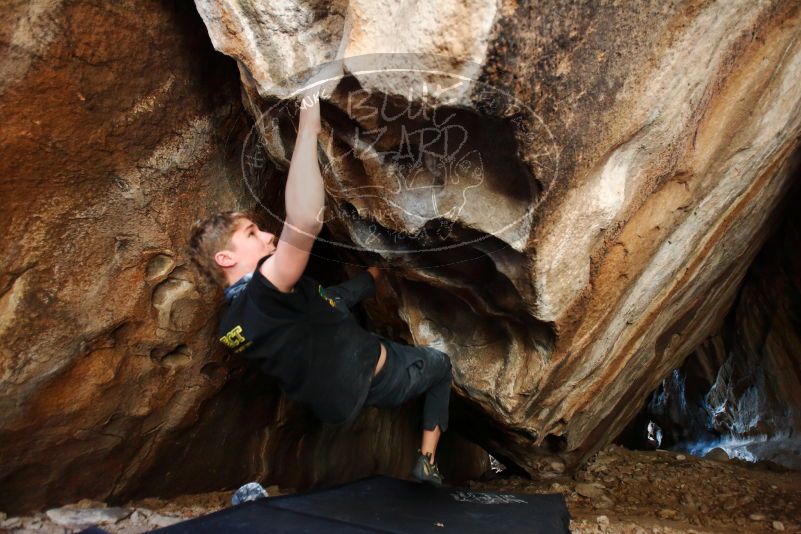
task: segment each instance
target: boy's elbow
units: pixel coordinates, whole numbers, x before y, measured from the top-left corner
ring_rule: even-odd
[[[321,231],[323,227],[323,223],[312,217],[288,216],[286,222],[303,231],[317,236]]]
[[[308,231],[316,236],[319,235],[322,230],[323,226],[323,224],[319,222],[314,222]]]

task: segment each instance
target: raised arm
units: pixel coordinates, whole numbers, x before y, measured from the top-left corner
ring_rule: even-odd
[[[317,95],[305,95],[301,107],[298,132],[290,165],[285,192],[286,218],[275,253],[261,264],[261,273],[282,292],[290,292],[303,273],[307,265],[313,244],[322,227],[325,193],[317,155],[317,137],[320,131],[320,104]]]
[[[312,93],[304,96],[301,102],[301,106],[298,132],[290,165],[285,193],[286,214],[287,222],[293,222],[313,228],[322,226],[325,195],[325,191],[318,161],[317,138],[321,130],[320,111],[320,102],[316,94]]]

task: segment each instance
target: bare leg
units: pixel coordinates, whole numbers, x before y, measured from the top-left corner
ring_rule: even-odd
[[[441,430],[439,425],[436,425],[433,430],[423,430],[422,437],[421,452],[424,454],[431,453],[431,463],[435,463],[435,454],[437,445],[441,434]]]

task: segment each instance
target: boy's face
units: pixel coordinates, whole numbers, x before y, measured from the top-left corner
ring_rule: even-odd
[[[258,260],[264,256],[273,254],[276,249],[275,234],[260,230],[254,222],[247,218],[243,218],[237,221],[237,227],[231,238],[231,249],[222,250],[215,254],[215,260],[226,270],[240,276],[245,273],[255,270]]]

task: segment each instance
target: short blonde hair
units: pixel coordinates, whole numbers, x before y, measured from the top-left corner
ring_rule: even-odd
[[[249,213],[242,211],[225,211],[213,215],[204,220],[198,220],[191,227],[189,242],[189,257],[201,273],[211,282],[222,288],[227,287],[227,281],[222,270],[213,257],[218,251],[230,248],[231,244],[230,240],[235,232],[238,221],[244,218],[251,218]]]

